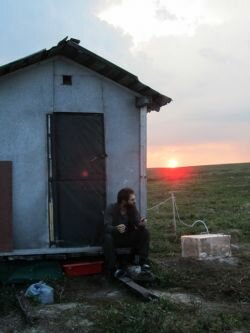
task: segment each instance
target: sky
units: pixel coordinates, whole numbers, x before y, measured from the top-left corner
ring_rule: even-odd
[[[147,167],[169,167],[250,162],[250,22],[249,18],[250,0],[29,0],[0,0],[0,66],[45,48],[49,48],[55,45],[66,36],[73,37],[81,40],[81,45],[123,68],[138,76],[140,81],[163,94],[170,97],[174,100],[158,112],[153,111],[148,114],[147,137],[148,148],[147,153]]]

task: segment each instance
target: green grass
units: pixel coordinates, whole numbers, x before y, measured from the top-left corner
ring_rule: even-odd
[[[250,303],[250,252],[237,254],[240,260],[236,266],[211,262],[201,262],[194,259],[185,259],[180,257],[181,250],[180,241],[181,235],[199,233],[205,231],[201,224],[191,229],[177,222],[177,233],[173,235],[173,214],[171,202],[168,202],[158,209],[148,211],[148,225],[151,235],[151,258],[154,272],[159,276],[158,287],[162,290],[177,290],[202,297],[206,301],[219,302],[214,304],[214,311],[206,312],[203,308],[193,304],[188,305],[174,304],[166,300],[155,301],[150,303],[121,304],[106,307],[98,312],[98,329],[102,332],[116,333],[121,332],[132,333],[193,332],[230,332],[237,330],[250,331],[248,314],[238,304],[243,303]],[[240,246],[250,241],[249,219],[250,215],[250,163],[245,164],[239,164],[182,168],[178,170],[148,169],[148,207],[151,207],[168,198],[171,191],[175,192],[176,200],[181,219],[187,224],[191,224],[198,219],[205,220],[211,234],[221,232],[232,235],[232,243],[236,243]],[[223,307],[224,303],[234,305],[227,312]]]
[[[192,224],[195,220],[200,219],[205,221],[211,233],[221,232],[230,234],[232,231],[232,241],[236,240],[242,242],[249,242],[250,238],[249,218],[250,216],[250,164],[239,164],[195,167],[189,168],[181,168],[181,173],[177,170],[159,169],[148,169],[148,207],[151,207],[168,198],[171,191],[175,191],[176,202],[178,207],[180,218],[187,224]],[[179,239],[182,234],[192,234],[206,231],[200,223],[193,228],[186,227],[177,221],[177,243],[170,242],[168,238],[172,236],[173,229],[172,225],[173,219],[173,212],[171,202],[168,202],[158,209],[148,211],[149,228],[152,236],[152,252],[157,256],[180,254]],[[178,171],[180,175],[178,178]]]
[[[206,313],[198,306],[176,305],[164,299],[157,301],[153,301],[150,303],[138,303],[133,305],[126,303],[122,303],[118,306],[110,306],[105,309],[105,311],[100,310],[97,314],[98,318],[98,324],[96,328],[99,332],[118,333],[122,332],[127,333],[164,333],[168,332],[175,333],[185,333],[190,332],[194,333],[211,332],[231,332],[231,329],[240,329],[243,325],[247,325],[248,317],[247,315],[233,314],[228,314],[221,312],[212,315],[212,316]]]
[[[178,333],[187,332],[198,333],[202,332],[217,333],[238,331],[249,332],[249,306],[247,314],[243,305],[250,302],[250,246],[246,246],[250,240],[249,220],[250,216],[250,163],[238,164],[184,168],[180,168],[176,170],[158,169],[148,169],[148,207],[152,207],[170,196],[170,192],[174,190],[181,220],[190,225],[197,219],[205,220],[211,233],[221,232],[232,235],[232,242],[240,246],[239,251],[232,254],[240,260],[236,265],[221,264],[217,262],[203,262],[193,259],[181,258],[180,236],[184,234],[191,234],[203,232],[204,228],[200,225],[190,229],[177,222],[177,234],[173,234],[173,215],[171,202],[166,203],[158,210],[148,211],[148,225],[151,235],[151,248],[150,257],[153,269],[159,279],[155,288],[163,291],[175,291],[187,293],[201,297],[206,302],[212,302],[212,311],[201,305],[193,304],[186,305],[174,303],[164,299],[147,303],[143,303],[136,298],[131,301],[99,304],[97,310],[89,314],[88,318],[94,322],[93,332],[124,333],[161,333],[165,332]],[[5,314],[15,309],[15,290],[10,286],[0,289],[1,304],[0,313]],[[62,301],[78,301],[77,294],[74,299],[66,299]],[[76,317],[80,319],[80,312]],[[74,317],[75,313],[69,314]],[[247,250],[243,251],[245,245]]]

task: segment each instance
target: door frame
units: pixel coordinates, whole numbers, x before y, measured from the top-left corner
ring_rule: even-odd
[[[48,113],[46,116],[47,124],[47,152],[48,174],[48,219],[49,241],[49,245],[55,247],[61,247],[62,240],[58,239],[58,221],[57,219],[58,215],[56,210],[58,206],[57,203],[57,198],[55,186],[53,183],[53,175],[55,175],[56,169],[56,159],[55,154],[52,153],[55,151],[55,121],[53,121],[53,115],[57,114],[70,115],[98,115],[102,117],[103,121],[103,150],[105,155],[104,172],[104,205],[106,208],[107,200],[107,168],[106,161],[107,153],[106,155],[105,132],[105,121],[103,113],[91,112],[59,112]]]

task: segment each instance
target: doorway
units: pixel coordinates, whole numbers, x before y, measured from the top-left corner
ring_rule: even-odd
[[[53,232],[51,236],[51,243],[63,247],[89,246],[101,245],[103,236],[103,214],[106,204],[105,150],[104,133],[104,119],[103,114],[95,113],[61,113],[59,112],[48,115],[49,157],[49,194],[50,206],[52,214],[51,228]]]

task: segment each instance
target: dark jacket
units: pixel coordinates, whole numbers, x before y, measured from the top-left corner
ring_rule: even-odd
[[[126,232],[130,232],[138,228],[138,225],[140,221],[140,215],[137,209],[136,208],[133,210],[133,214],[129,214],[124,216],[120,214],[119,204],[115,203],[114,204],[110,204],[105,211],[104,216],[104,222],[105,232],[109,233],[116,232],[116,228],[115,227],[120,224],[125,224],[126,226]]]

